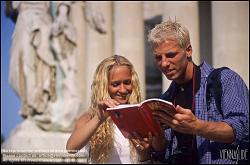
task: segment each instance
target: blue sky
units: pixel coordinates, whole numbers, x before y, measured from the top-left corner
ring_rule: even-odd
[[[11,39],[15,24],[13,23],[11,19],[6,17],[4,11],[5,2],[1,1],[1,135],[2,133],[5,139],[10,135],[11,130],[13,130],[23,119],[19,116],[18,112],[20,108],[20,101],[19,99],[8,82],[9,67],[10,55]]]

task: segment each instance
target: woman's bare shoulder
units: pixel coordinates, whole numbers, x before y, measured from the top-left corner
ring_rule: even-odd
[[[92,116],[88,113],[85,113],[81,115],[76,124],[76,128],[77,128],[85,124],[90,121],[91,117]]]

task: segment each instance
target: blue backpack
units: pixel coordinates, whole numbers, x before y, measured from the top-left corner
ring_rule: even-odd
[[[209,75],[207,79],[206,97],[207,109],[208,111],[210,108],[211,98],[213,97],[215,100],[216,106],[218,110],[222,116],[223,118],[224,116],[221,109],[221,101],[222,91],[221,76],[221,71],[225,69],[230,69],[227,67],[220,67],[222,68],[217,68],[212,71]],[[172,101],[173,99],[175,86],[176,86],[175,83],[171,83],[170,88],[169,86],[168,92],[165,92],[162,96],[161,94],[160,98],[165,100]]]
[[[221,71],[225,69],[230,69],[227,67],[220,67],[222,68],[217,68],[212,71],[209,75],[207,79],[206,97],[207,109],[208,111],[210,108],[211,98],[213,97],[215,100],[216,106],[218,110],[224,119],[224,116],[221,109],[221,100],[222,92],[221,75]]]

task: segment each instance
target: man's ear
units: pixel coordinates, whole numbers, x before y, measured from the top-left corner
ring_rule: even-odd
[[[187,58],[192,58],[192,48],[191,44],[188,44],[187,49],[186,47]]]

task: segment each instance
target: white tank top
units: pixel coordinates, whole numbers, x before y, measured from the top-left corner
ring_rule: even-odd
[[[109,161],[107,161],[107,163],[124,164],[131,164],[132,162],[130,158],[130,151],[129,144],[129,140],[125,138],[115,124],[114,125],[114,138],[115,136],[114,151],[113,149],[112,154]]]
[[[130,153],[129,140],[125,138],[115,124],[114,125],[114,136],[115,140],[114,145],[114,150],[113,150],[109,160],[106,162],[104,163],[107,164],[132,164],[133,162],[130,157]],[[91,158],[90,158],[88,163],[92,164]]]

